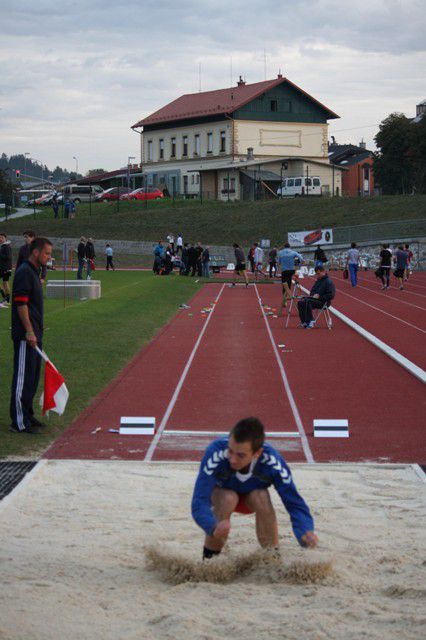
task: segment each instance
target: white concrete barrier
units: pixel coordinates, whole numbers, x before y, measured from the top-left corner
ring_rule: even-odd
[[[64,287],[65,289],[65,297],[69,299],[77,299],[81,300],[90,299],[97,299],[101,298],[101,281],[97,280],[62,280],[49,280],[46,286],[46,298],[55,299],[60,299],[64,297]]]

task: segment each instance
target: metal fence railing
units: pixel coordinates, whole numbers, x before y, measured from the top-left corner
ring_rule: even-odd
[[[333,239],[335,244],[341,244],[353,242],[384,241],[398,239],[426,237],[426,219],[421,219],[399,220],[380,223],[374,223],[358,225],[337,227],[333,228]]]

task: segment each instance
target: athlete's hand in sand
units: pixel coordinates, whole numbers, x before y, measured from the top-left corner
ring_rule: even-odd
[[[310,548],[315,548],[318,544],[318,538],[316,534],[312,531],[307,531],[301,538],[301,540],[304,546]]]
[[[227,520],[223,520],[219,522],[215,529],[213,533],[213,537],[217,538],[221,538],[225,537],[229,534],[231,526],[230,520],[229,519]]]

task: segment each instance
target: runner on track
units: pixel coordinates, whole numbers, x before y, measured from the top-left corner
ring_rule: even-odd
[[[287,303],[291,296],[292,278],[295,274],[296,268],[295,263],[296,259],[299,263],[299,265],[304,263],[303,256],[290,248],[290,244],[287,242],[282,250],[278,254],[278,261],[281,268],[281,274],[283,298],[278,312],[278,316],[282,316],[283,308],[287,306]]]
[[[256,533],[260,545],[265,548],[276,548],[279,544],[277,520],[268,490],[269,486],[274,486],[290,516],[294,535],[301,546],[314,548],[319,541],[314,531],[314,523],[308,507],[297,491],[289,469],[279,452],[264,442],[264,428],[259,419],[251,417],[239,421],[232,429],[229,436],[215,440],[208,446],[202,459],[192,498],[192,514],[195,521],[206,533],[203,552],[203,559],[211,558],[220,553],[228,537],[231,527],[231,517],[234,512],[245,514],[255,513]]]
[[[244,252],[242,248],[236,243],[233,244],[236,264],[235,265],[235,272],[234,279],[231,286],[235,286],[237,280],[237,276],[243,276],[245,280],[246,288],[247,288],[249,283],[247,274],[246,269]]]

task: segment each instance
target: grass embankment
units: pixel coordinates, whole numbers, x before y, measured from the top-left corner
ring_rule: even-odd
[[[92,204],[91,211],[88,204],[78,204],[76,218],[54,220],[52,210],[48,208],[39,214],[2,223],[2,228],[9,234],[19,234],[30,225],[39,234],[54,237],[78,237],[82,235],[105,239],[142,240],[155,241],[171,232],[175,234],[181,232],[186,240],[214,244],[230,244],[236,240],[244,245],[256,239],[269,237],[273,243],[280,245],[287,240],[287,231],[313,228],[317,226],[330,227],[402,220],[426,218],[426,195],[411,196],[389,196],[369,198],[304,198],[251,202],[222,203],[208,200],[202,204],[198,201],[150,201],[147,206],[142,202],[121,203],[119,212],[116,204]]]
[[[10,310],[0,309],[0,395],[1,401],[0,424],[0,457],[33,455],[47,447],[125,365],[129,360],[176,312],[179,304],[189,299],[201,286],[192,279],[173,277],[155,277],[151,273],[109,272],[95,275],[102,281],[102,299],[84,302],[68,300],[65,308],[62,300],[46,300],[44,346],[46,352],[64,376],[70,393],[70,398],[64,416],[52,413],[41,436],[20,435],[8,432],[10,388],[13,363],[13,351],[10,336]],[[38,403],[43,384],[41,380],[35,403],[36,416],[40,413]],[[165,371],[168,363],[165,354]]]

